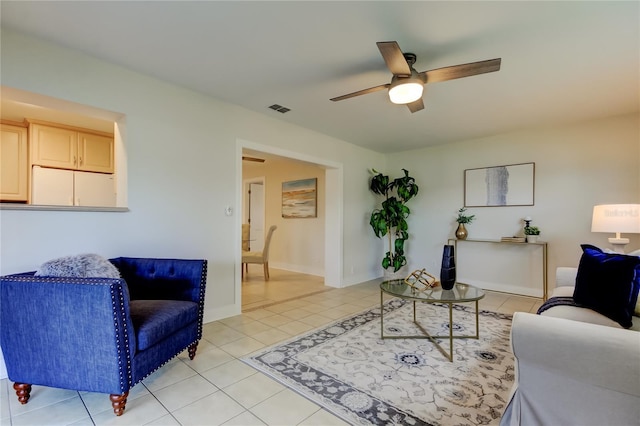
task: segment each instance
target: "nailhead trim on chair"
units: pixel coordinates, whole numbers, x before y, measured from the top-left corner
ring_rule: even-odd
[[[120,354],[122,345],[124,345],[125,350],[126,368],[126,373],[127,379],[125,384],[122,359],[119,355],[118,359],[120,381],[120,385],[123,392],[128,391],[132,385],[130,347],[128,336],[128,329],[126,319],[126,315],[124,307],[125,303],[123,296],[124,290],[123,288],[119,293],[119,306],[116,306],[115,289],[115,285],[111,285],[112,309],[114,317],[114,327],[116,339],[116,343],[118,350],[118,354]],[[122,324],[124,338],[124,342],[120,341],[118,330],[118,316],[120,316]],[[115,284],[120,284],[121,280],[117,280]]]
[[[200,292],[199,296],[200,298],[198,310],[198,317],[199,323],[197,336],[199,341],[202,337],[203,327],[204,305],[205,295],[206,289],[206,285],[208,266],[208,261],[203,259],[203,265],[200,282]]]

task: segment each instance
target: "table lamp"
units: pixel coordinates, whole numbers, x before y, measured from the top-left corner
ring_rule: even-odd
[[[640,233],[640,204],[612,204],[608,205],[598,205],[594,206],[593,211],[591,232],[598,232],[615,233],[617,237],[608,239],[609,243],[613,246],[615,252],[624,253],[624,248],[629,242],[629,238],[621,238],[621,233]]]

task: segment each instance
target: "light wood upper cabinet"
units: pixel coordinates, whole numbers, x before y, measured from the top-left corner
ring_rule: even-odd
[[[0,124],[0,200],[12,202],[26,202],[28,198],[28,149],[27,128],[23,127],[5,124]]]
[[[79,129],[51,126],[33,122],[30,126],[31,136],[31,161],[32,165],[66,169],[110,173],[114,173],[114,140],[112,136],[84,131]]]
[[[79,154],[78,169],[85,171],[92,171],[108,173],[113,173],[114,169],[114,141],[113,137],[108,137],[100,135],[88,133],[79,133],[78,136],[79,141],[78,145],[79,149]]]
[[[77,131],[35,124],[30,125],[31,135],[31,150],[32,164],[57,168],[72,169],[76,169],[77,157]]]

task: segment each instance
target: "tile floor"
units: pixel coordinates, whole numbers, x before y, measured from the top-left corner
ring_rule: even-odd
[[[185,352],[131,390],[124,416],[114,417],[107,395],[34,386],[29,404],[20,405],[8,379],[0,380],[0,426],[43,425],[317,425],[342,425],[346,424],[325,410],[243,363],[240,358],[250,353],[378,304],[380,295],[377,280],[341,289],[325,288],[319,278],[272,269],[270,282],[265,286],[257,269],[250,270],[243,287],[243,314],[204,325],[203,339],[199,345],[196,358],[191,362]],[[518,311],[535,312],[541,303],[540,299],[489,292],[480,302],[480,308],[506,313]]]

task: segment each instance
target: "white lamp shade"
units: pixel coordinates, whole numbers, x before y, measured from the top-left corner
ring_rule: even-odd
[[[399,104],[407,104],[415,101],[421,98],[423,93],[423,82],[408,81],[404,83],[400,83],[396,85],[392,85],[389,90],[389,96],[392,103]]]
[[[640,233],[640,204],[611,204],[609,205],[596,205],[593,209],[592,225],[591,232],[621,233]]]

